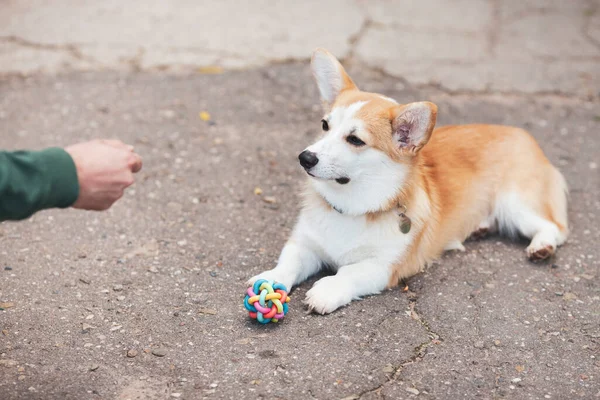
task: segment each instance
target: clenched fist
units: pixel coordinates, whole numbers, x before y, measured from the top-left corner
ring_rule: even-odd
[[[113,203],[122,197],[125,189],[134,183],[134,178],[133,174],[138,172],[142,167],[141,157],[133,151],[133,147],[125,144],[118,140],[95,140],[89,142],[77,144],[65,148],[74,161],[76,167],[79,185],[79,195],[73,206],[74,208],[90,210],[105,210],[111,207]]]

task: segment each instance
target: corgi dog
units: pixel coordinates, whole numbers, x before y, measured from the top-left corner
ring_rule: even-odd
[[[562,175],[548,160],[532,136],[523,129],[508,126],[482,125],[445,126],[435,129],[437,106],[429,101],[400,104],[386,96],[360,91],[336,58],[325,49],[316,49],[310,65],[326,110],[322,123],[323,136],[299,154],[299,161],[309,178],[303,194],[303,206],[292,234],[282,251],[276,267],[250,279],[249,284],[260,278],[282,282],[289,290],[326,266],[336,274],[319,279],[307,293],[305,301],[309,309],[322,314],[329,313],[363,296],[378,293],[417,273],[446,250],[464,250],[463,241],[472,235],[479,236],[496,231],[511,236],[523,236],[532,240],[525,251],[531,261],[549,258],[567,238],[567,185]]]

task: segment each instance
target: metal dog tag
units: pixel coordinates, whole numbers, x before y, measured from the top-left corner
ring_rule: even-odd
[[[407,234],[410,230],[412,225],[411,220],[406,214],[407,210],[406,206],[402,205],[399,204],[398,207],[403,210],[398,212],[399,219],[399,226],[400,230],[403,234]]]
[[[407,234],[410,231],[411,227],[411,219],[403,213],[398,214],[400,218],[399,225],[400,230],[403,234]]]

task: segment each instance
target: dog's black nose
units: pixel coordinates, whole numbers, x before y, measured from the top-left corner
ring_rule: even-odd
[[[301,165],[306,169],[309,169],[313,167],[318,164],[319,160],[315,153],[305,150],[298,157]]]

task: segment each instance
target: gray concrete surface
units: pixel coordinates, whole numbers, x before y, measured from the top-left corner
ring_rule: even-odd
[[[123,8],[118,2],[0,1],[0,149],[40,148],[100,137],[118,137],[135,145],[146,162],[137,182],[120,203],[106,213],[52,210],[42,212],[25,222],[0,224],[0,335],[0,399],[257,399],[591,399],[600,397],[600,254],[599,245],[600,187],[599,14],[597,1],[494,1],[416,2],[378,1],[239,4],[231,13],[232,2],[179,2],[177,7],[131,1]],[[321,109],[306,61],[315,46],[324,46],[346,60],[350,73],[361,88],[386,94],[401,101],[430,100],[439,104],[439,124],[479,122],[509,124],[529,128],[549,157],[564,173],[571,188],[570,216],[573,234],[550,263],[534,265],[525,260],[525,244],[494,237],[467,243],[466,253],[449,253],[424,273],[408,280],[408,291],[397,288],[352,304],[328,316],[306,315],[301,302],[312,281],[294,289],[289,313],[282,325],[262,327],[248,320],[242,305],[245,279],[273,265],[298,213],[298,191],[305,176],[297,165],[296,154],[318,135]],[[201,120],[199,113],[210,112],[210,121]],[[264,202],[265,196],[275,196],[275,204]]]
[[[147,163],[134,189],[108,213],[48,210],[23,223],[5,223],[0,226],[0,299],[15,305],[0,313],[3,333],[0,337],[0,391],[5,399],[162,398],[178,394],[183,398],[386,398],[421,398],[591,398],[599,395],[600,289],[598,285],[600,182],[597,166],[600,143],[597,103],[538,96],[449,96],[441,92],[395,89],[396,80],[376,73],[351,70],[364,89],[380,91],[402,100],[427,98],[440,104],[440,124],[482,121],[529,127],[551,159],[563,170],[572,188],[570,214],[574,234],[550,264],[532,265],[525,260],[523,243],[512,243],[496,237],[468,244],[465,254],[449,254],[427,272],[408,281],[409,292],[396,289],[366,299],[327,316],[305,315],[301,302],[310,282],[294,290],[290,313],[282,325],[263,327],[248,321],[241,303],[245,279],[272,265],[293,224],[298,206],[297,193],[304,176],[296,164],[296,154],[317,135],[320,116],[307,65],[301,64],[208,76],[171,77],[153,74],[93,73],[5,80],[0,87],[3,134],[0,146],[12,148],[60,145],[109,133],[135,144]],[[273,206],[254,194],[255,186],[278,200]],[[199,111],[211,113],[211,124],[199,119]],[[167,349],[164,358],[151,354],[157,348]],[[127,350],[137,350],[137,357],[127,358]]]
[[[88,2],[73,0],[3,0],[0,4],[0,74],[59,73],[75,70],[156,70],[172,72],[188,72],[200,69],[235,69],[269,65],[274,62],[307,60],[314,47],[326,47],[340,58],[381,70],[391,75],[404,78],[415,85],[436,85],[454,92],[513,92],[574,94],[584,97],[596,97],[600,92],[600,4],[597,0],[451,0],[408,1],[396,0],[262,1],[242,2],[233,0],[207,1],[148,2],[143,0]]]

